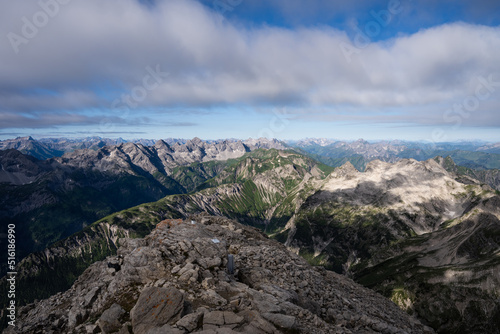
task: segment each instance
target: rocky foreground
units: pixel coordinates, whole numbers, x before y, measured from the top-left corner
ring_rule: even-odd
[[[225,218],[206,216],[197,216],[190,220],[168,220],[161,222],[145,239],[122,239],[117,255],[92,265],[78,279],[70,290],[19,309],[16,327],[10,327],[3,333],[208,333],[425,333],[433,333],[433,331],[405,313],[389,300],[355,283],[349,279],[319,267],[311,267],[304,259],[290,252],[281,244],[269,239],[257,230]],[[228,262],[229,253],[234,257],[234,272],[230,272]]]

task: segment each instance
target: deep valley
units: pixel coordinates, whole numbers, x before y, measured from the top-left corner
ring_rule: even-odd
[[[277,141],[231,141],[210,143],[195,139],[181,143],[168,144],[162,140],[152,146],[130,143],[69,152],[61,157],[39,160],[12,149],[1,152],[2,205],[5,222],[15,223],[23,238],[22,259],[18,266],[19,306],[27,305],[22,314],[32,309],[57,315],[66,330],[82,331],[90,325],[102,328],[92,317],[101,315],[109,301],[102,300],[100,306],[89,305],[89,312],[71,320],[55,309],[49,312],[46,304],[32,302],[60,294],[71,287],[72,298],[78,298],[72,285],[86,275],[92,280],[96,277],[91,270],[122,253],[121,249],[142,238],[150,238],[166,220],[199,221],[203,215],[233,220],[264,232],[259,238],[277,240],[271,245],[300,256],[313,267],[321,267],[352,280],[385,296],[414,318],[439,333],[498,333],[500,281],[500,196],[497,188],[498,176],[492,177],[493,170],[476,169],[457,165],[451,157],[437,156],[426,160],[400,159],[390,163],[374,158],[360,170],[348,161],[339,167],[325,165],[304,152]],[[373,326],[356,320],[345,323],[322,306],[317,310],[306,307],[324,322],[323,330],[334,323],[340,327],[378,332]],[[288,285],[265,279],[265,283],[285,289]],[[191,283],[203,283],[206,277],[200,273]],[[28,318],[22,318],[28,332],[32,332]],[[305,322],[287,330],[304,330]],[[141,297],[134,291],[129,302]],[[256,264],[243,270],[260,270]],[[234,281],[247,283],[241,276]],[[213,218],[216,225],[224,221]],[[226,249],[236,246],[229,242]]]

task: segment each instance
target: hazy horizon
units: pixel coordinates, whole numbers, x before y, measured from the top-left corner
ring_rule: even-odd
[[[46,140],[50,139],[55,140],[60,140],[65,139],[78,141],[96,138],[104,140],[122,140],[128,142],[132,142],[144,140],[149,141],[167,140],[169,139],[183,141],[188,141],[197,138],[203,141],[214,141],[233,140],[237,141],[256,140],[264,139],[269,140],[276,140],[284,142],[297,142],[311,140],[322,140],[336,142],[348,142],[348,143],[360,141],[365,141],[370,143],[391,142],[413,143],[432,144],[447,144],[470,143],[493,144],[500,143],[496,141],[486,141],[479,139],[461,140],[437,142],[413,140],[393,139],[370,139],[370,140],[360,137],[356,139],[328,138],[316,137],[307,137],[296,139],[283,139],[262,137],[260,138],[254,138],[250,137],[246,138],[237,138],[233,137],[229,138],[202,138],[198,136],[192,137],[173,137],[151,138],[134,138],[112,137],[90,136],[82,137],[74,136],[76,137],[64,136],[59,137],[43,136],[36,136],[29,135],[25,136],[11,137],[3,139],[0,139],[0,141],[21,139],[30,137],[36,140]]]

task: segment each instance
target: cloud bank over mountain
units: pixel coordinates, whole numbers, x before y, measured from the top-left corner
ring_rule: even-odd
[[[407,1],[388,2],[376,10],[367,10],[373,18],[352,31],[341,25],[309,25],[286,27],[270,24],[243,24],[236,20],[228,20],[211,6],[191,0],[160,1],[148,6],[134,0],[74,1],[45,0],[38,3],[0,3],[0,33],[5,36],[0,42],[0,121],[3,129],[98,124],[107,116],[113,124],[151,123],[154,116],[180,107],[193,112],[215,108],[248,108],[268,112],[277,107],[287,107],[289,120],[305,119],[309,121],[387,123],[435,126],[499,127],[500,120],[497,116],[500,105],[500,64],[496,58],[500,51],[500,27],[451,21],[410,34],[399,33],[388,39],[378,39],[385,30],[397,30],[397,17],[415,5]]]

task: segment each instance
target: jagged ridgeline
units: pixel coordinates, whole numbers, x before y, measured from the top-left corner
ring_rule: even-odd
[[[30,255],[20,265],[18,274],[22,304],[48,296],[65,289],[92,263],[116,252],[123,237],[145,237],[164,219],[184,218],[201,212],[233,218],[240,222],[258,227],[315,265],[320,265],[351,277],[391,299],[401,307],[442,333],[498,333],[499,288],[500,208],[498,191],[475,179],[482,174],[470,169],[456,166],[451,159],[438,158],[420,162],[411,159],[389,164],[378,160],[367,163],[362,173],[348,162],[335,170],[295,151],[258,149],[239,157],[223,161],[199,163],[172,169],[170,176],[182,171],[176,179],[191,185],[192,192],[167,196],[159,201],[141,205],[110,215],[42,252]]]
[[[163,219],[185,217],[190,214],[204,212],[236,218],[248,224],[252,224],[270,232],[280,230],[293,215],[302,202],[316,189],[319,183],[334,169],[292,151],[286,151],[258,149],[239,158],[222,161],[212,161],[174,168],[172,174],[184,184],[198,185],[199,191],[189,194],[168,196],[156,202],[137,206],[111,215],[94,223],[68,238],[56,243],[42,252],[31,254],[21,262],[18,279],[19,291],[18,301],[22,304],[28,303],[36,299],[44,298],[70,287],[73,282],[90,264],[116,252],[121,237],[144,237]],[[204,183],[200,182],[211,173],[218,174]]]
[[[29,148],[41,144],[29,137],[12,142],[11,149],[0,150],[0,218],[1,222],[0,233],[6,233],[5,228],[8,224],[15,224],[18,228],[18,237],[24,241],[17,250],[21,258],[34,251],[42,250],[51,244],[79,231],[84,227],[112,213],[144,203],[158,200],[168,195],[190,193],[205,181],[215,176],[236,158],[260,148],[285,148],[279,141],[265,140],[230,141],[225,140],[208,143],[196,138],[182,143],[178,141],[170,144],[161,140],[150,146],[132,143],[124,143],[113,146],[105,146],[105,142],[98,142],[95,150],[87,149],[69,151],[61,157],[42,160],[26,155],[15,149]],[[5,253],[0,253],[0,261],[5,262]],[[1,267],[0,276],[6,268]]]

